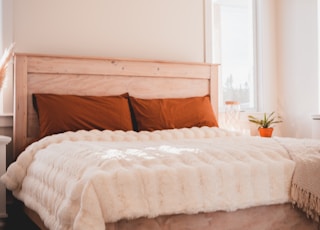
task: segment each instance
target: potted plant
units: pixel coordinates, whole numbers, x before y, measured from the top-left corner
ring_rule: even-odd
[[[259,133],[261,137],[270,137],[272,136],[273,128],[272,124],[273,125],[277,123],[281,123],[282,121],[281,117],[275,115],[275,112],[271,112],[270,114],[264,113],[264,114],[262,119],[255,117],[251,115],[248,116],[249,121],[258,125],[259,127],[258,126]]]

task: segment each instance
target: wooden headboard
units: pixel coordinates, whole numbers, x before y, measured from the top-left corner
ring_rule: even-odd
[[[108,58],[57,56],[30,54],[18,54],[14,55],[15,96],[14,103],[14,158],[34,139],[37,138],[39,131],[38,119],[33,107],[32,100],[32,93],[39,93],[72,94],[79,95],[118,95],[128,92],[130,95],[142,98],[177,98],[199,96],[210,94],[213,107],[217,116],[218,108],[218,65],[213,64],[173,62],[142,60],[131,60]]]

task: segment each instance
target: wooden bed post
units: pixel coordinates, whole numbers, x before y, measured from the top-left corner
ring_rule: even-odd
[[[217,120],[219,123],[219,105],[218,90],[219,65],[217,64],[213,64],[211,65],[210,84],[209,92],[210,94],[210,100]]]
[[[13,153],[13,159],[15,159],[23,149],[22,148],[27,141],[27,104],[25,99],[27,98],[27,84],[25,84],[27,81],[27,74],[28,76],[27,67],[27,56],[23,55],[16,55],[14,58],[15,71],[14,72],[14,124],[13,131],[14,135],[13,146],[14,146]]]

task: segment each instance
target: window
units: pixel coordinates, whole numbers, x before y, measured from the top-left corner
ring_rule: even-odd
[[[213,62],[222,64],[220,65],[219,107],[223,108],[225,101],[236,101],[240,103],[241,110],[257,110],[257,104],[256,88],[257,82],[256,80],[254,55],[255,51],[255,31],[254,27],[255,23],[254,17],[255,13],[254,0],[210,0],[208,5],[209,9],[208,26],[212,27],[207,31],[208,45],[209,49],[207,58]]]

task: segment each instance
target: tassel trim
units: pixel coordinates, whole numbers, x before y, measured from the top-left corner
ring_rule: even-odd
[[[318,197],[314,194],[300,187],[296,184],[292,184],[291,193],[292,200],[292,204],[296,206],[306,213],[308,218],[310,218],[315,221],[319,223],[320,211],[320,197]]]

